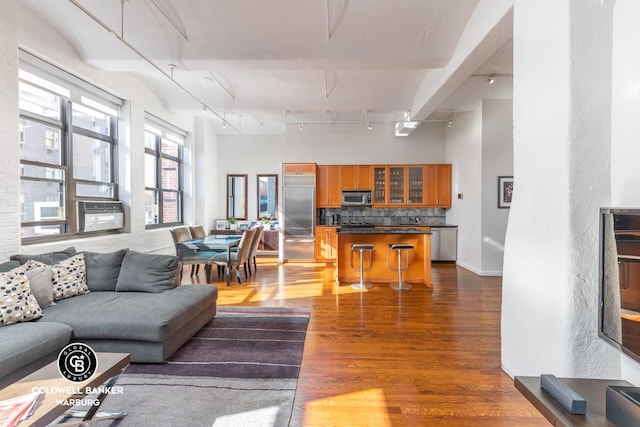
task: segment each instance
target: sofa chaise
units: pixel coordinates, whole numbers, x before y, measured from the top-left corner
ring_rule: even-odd
[[[218,288],[211,285],[179,285],[181,264],[176,256],[145,254],[125,249],[110,253],[76,252],[73,247],[63,251],[39,255],[14,255],[9,262],[0,266],[0,289],[0,297],[19,287],[12,284],[26,281],[33,297],[24,297],[33,304],[27,308],[15,309],[10,302],[0,302],[0,387],[56,358],[59,351],[70,342],[82,342],[99,352],[115,352],[130,353],[132,362],[162,363],[203,326],[215,316]],[[11,317],[24,317],[17,321]]]

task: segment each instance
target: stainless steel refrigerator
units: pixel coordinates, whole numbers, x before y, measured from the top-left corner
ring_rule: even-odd
[[[284,175],[283,186],[284,208],[284,261],[315,261],[315,255],[315,175]]]

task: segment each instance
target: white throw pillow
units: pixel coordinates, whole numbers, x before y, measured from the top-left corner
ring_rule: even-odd
[[[0,326],[4,326],[19,322],[23,322],[36,319],[42,316],[42,311],[36,299],[32,293],[29,284],[29,279],[25,273],[28,267],[24,265],[5,273],[0,274]]]

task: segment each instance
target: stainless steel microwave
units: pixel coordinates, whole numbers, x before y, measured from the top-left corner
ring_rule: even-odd
[[[371,206],[372,202],[372,195],[371,191],[353,190],[343,190],[341,194],[341,206]]]

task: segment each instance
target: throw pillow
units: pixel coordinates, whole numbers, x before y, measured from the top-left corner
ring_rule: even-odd
[[[120,271],[116,287],[116,291],[120,292],[125,291],[158,293],[175,287],[175,277],[179,270],[180,264],[179,259],[174,256],[164,255],[146,254],[133,251],[129,251],[124,257]]]
[[[105,253],[83,252],[85,260],[86,270],[86,275],[88,288],[92,291],[115,291],[123,259],[128,251],[128,249],[124,249],[109,253]]]
[[[74,247],[70,247],[60,251],[50,252],[48,253],[31,255],[27,254],[17,254],[10,256],[10,260],[18,260],[20,264],[24,264],[30,260],[34,260],[48,265],[52,265],[67,259],[76,255],[78,253]]]
[[[42,316],[42,311],[31,291],[29,284],[29,278],[25,275],[26,267],[21,266],[8,272],[0,273],[0,326],[4,326],[12,324],[36,319]]]
[[[78,295],[84,294],[90,291],[86,282],[86,269],[84,259],[84,254],[81,253],[51,266],[52,274],[53,293],[54,301],[56,301]],[[44,265],[35,261],[28,265],[42,267]]]
[[[53,296],[52,268],[49,266],[44,266],[32,260],[23,265],[27,266],[27,270],[25,273],[29,280],[31,291],[41,308],[45,308],[55,304]]]

